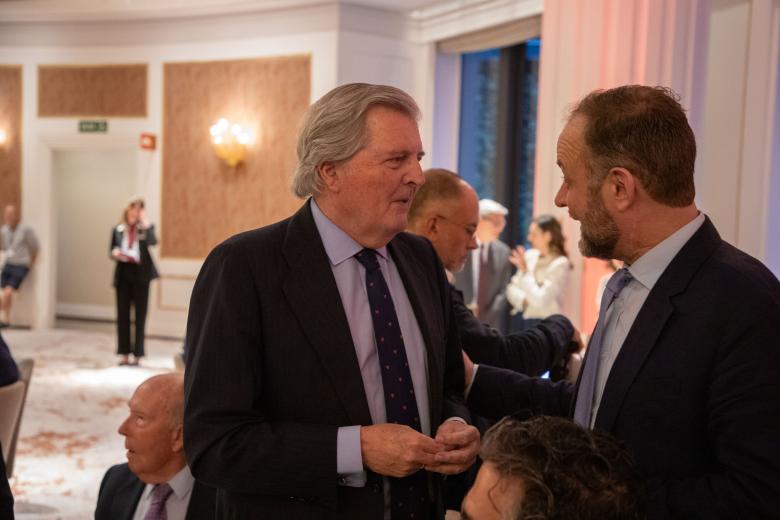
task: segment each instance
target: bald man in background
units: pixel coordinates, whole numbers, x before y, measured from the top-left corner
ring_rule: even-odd
[[[552,369],[559,378],[566,376],[566,366],[571,354],[580,350],[579,335],[567,318],[560,315],[553,315],[536,326],[518,333],[504,335],[481,321],[466,307],[462,292],[450,284],[453,311],[464,350],[472,360],[509,369],[533,376],[539,376]],[[474,189],[456,173],[443,169],[430,169],[425,172],[425,182],[419,190],[410,208],[408,231],[429,238],[446,269],[451,282],[454,274],[463,270],[470,252],[478,247],[475,235],[480,218],[480,203]]]
[[[111,467],[107,472],[101,484],[94,520],[194,520],[215,518],[215,490],[195,481],[190,472],[184,456],[182,423],[183,415],[183,375],[179,373],[170,373],[151,377],[139,386],[128,403],[129,414],[117,431],[125,437],[128,462]]]

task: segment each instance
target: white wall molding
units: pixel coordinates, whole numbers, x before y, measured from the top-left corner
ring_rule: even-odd
[[[55,310],[57,317],[94,319],[116,321],[116,310],[115,306],[89,304],[85,304],[64,302],[57,302]]]
[[[49,21],[12,21],[0,14],[0,46],[38,46],[43,45],[74,46],[114,46],[118,45],[141,46],[160,44],[229,41],[286,36],[293,34],[304,34],[337,30],[339,23],[339,9],[335,3],[318,3],[289,9],[235,14],[216,13],[211,16],[165,19],[142,20],[122,19],[107,21],[91,21],[77,20],[57,22]],[[0,2],[1,9],[5,2]]]
[[[91,21],[100,22],[123,20],[146,20],[209,17],[225,15],[267,14],[276,11],[285,11],[321,5],[334,4],[334,1],[320,0],[190,0],[186,1],[134,0],[130,2],[121,0],[38,0],[34,2],[15,0],[5,0],[0,6],[0,17],[7,22],[55,22],[59,23]]]
[[[544,0],[452,0],[454,1],[440,3],[424,9],[413,10],[409,16],[418,23],[417,42],[434,42],[504,24],[511,21],[542,14]]]

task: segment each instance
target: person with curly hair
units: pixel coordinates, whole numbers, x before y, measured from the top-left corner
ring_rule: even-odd
[[[490,429],[484,437],[480,455],[483,461],[475,483],[464,500],[462,510],[462,520],[634,520],[642,518],[641,496],[634,461],[628,452],[610,435],[600,431],[589,431],[570,420],[558,417],[540,416],[527,421],[521,421],[511,417],[505,418]]]

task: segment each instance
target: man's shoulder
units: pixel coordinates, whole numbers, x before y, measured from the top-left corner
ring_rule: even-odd
[[[389,245],[393,248],[397,248],[399,251],[413,254],[421,258],[430,259],[433,252],[433,257],[437,258],[431,242],[425,237],[413,233],[401,232],[392,239]]]
[[[662,276],[664,291],[681,292],[681,300],[710,309],[715,314],[728,313],[732,318],[731,322],[739,315],[751,322],[758,317],[780,310],[780,282],[764,264],[747,253],[719,238],[708,237],[708,240],[689,243],[675,258]],[[695,246],[698,250],[687,247],[691,245]]]
[[[107,470],[104,476],[104,487],[114,487],[121,484],[127,483],[140,482],[138,478],[130,469],[128,463],[121,463],[123,464],[118,464],[111,467]]]
[[[780,282],[776,277],[762,262],[745,252],[726,242],[723,240],[703,268],[710,271],[720,281],[719,288],[765,296],[776,304],[780,303]]]
[[[393,243],[400,244],[406,244],[407,247],[418,248],[420,251],[430,249],[432,243],[426,237],[417,234],[403,231],[397,234],[391,241]]]
[[[238,233],[230,237],[219,244],[213,249],[211,254],[222,254],[240,252],[277,252],[286,235],[288,226],[292,217],[258,228]]]

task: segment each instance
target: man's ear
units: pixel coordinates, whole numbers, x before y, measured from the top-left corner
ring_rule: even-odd
[[[317,171],[318,175],[329,192],[336,192],[339,190],[340,182],[340,177],[337,164],[329,161],[325,162],[318,166]]]
[[[171,441],[172,451],[177,453],[183,451],[183,425],[180,424],[171,431]]]
[[[618,211],[624,211],[633,205],[636,201],[638,185],[637,180],[634,176],[628,169],[621,167],[614,167],[608,172],[608,176],[606,182],[609,197],[611,198],[614,206]]]
[[[425,218],[424,223],[424,229],[426,237],[431,238],[437,234],[439,230],[439,219],[434,215],[430,215]]]

